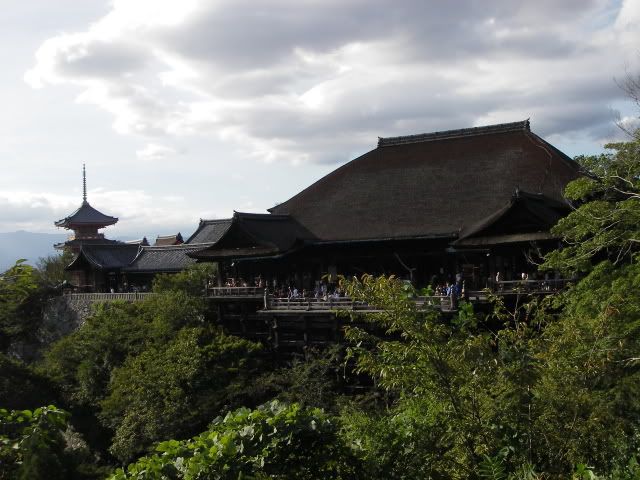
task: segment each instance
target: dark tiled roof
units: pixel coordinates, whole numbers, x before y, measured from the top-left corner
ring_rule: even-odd
[[[551,199],[543,195],[516,191],[508,203],[502,208],[460,232],[459,239],[453,244],[460,245],[486,244],[490,241],[498,241],[498,243],[506,243],[503,237],[516,238],[528,238],[532,240],[553,238],[548,232],[556,222],[570,212],[570,208],[568,204]]]
[[[201,219],[197,230],[186,240],[185,244],[208,244],[217,242],[227,230],[232,223],[232,219],[227,219],[205,220]]]
[[[310,232],[302,226],[294,219],[287,215],[261,214],[234,212],[231,224],[217,242],[191,254],[195,258],[203,259],[222,258],[233,258],[275,255],[289,251],[297,246],[314,240]]]
[[[319,241],[329,242],[371,239],[449,237],[456,238],[460,231],[497,212],[507,204],[516,189],[543,195],[560,202],[565,185],[580,174],[576,163],[529,130],[528,121],[477,128],[381,140],[380,146],[332,172],[287,201],[270,209],[273,214],[288,214],[309,230]]]
[[[70,215],[54,223],[57,227],[71,228],[75,225],[86,225],[107,226],[115,224],[118,220],[118,218],[105,215],[94,208],[85,200],[80,207]]]
[[[83,244],[80,251],[76,256],[67,269],[72,270],[79,266],[84,262],[86,262],[95,268],[102,269],[120,269],[128,265],[136,256],[140,247],[136,245],[121,244]]]
[[[176,245],[173,246],[145,246],[141,247],[135,259],[124,270],[128,272],[175,272],[180,271],[195,263],[196,260],[186,255],[197,250],[202,246]]]
[[[155,241],[154,246],[165,246],[178,245],[184,243],[183,237],[179,231],[177,234],[171,235],[161,236],[157,236]]]

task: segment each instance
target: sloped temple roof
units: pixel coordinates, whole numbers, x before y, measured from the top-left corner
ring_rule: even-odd
[[[537,240],[546,240],[554,238],[549,229],[570,212],[570,207],[565,203],[550,199],[540,194],[531,194],[517,190],[504,207],[460,232],[459,238],[452,244],[459,246],[481,246]]]
[[[321,242],[410,238],[458,237],[460,232],[503,208],[516,190],[542,195],[552,200],[563,201],[562,193],[565,185],[579,175],[578,164],[530,131],[529,121],[417,135],[379,139],[377,148],[342,166],[285,202],[270,209],[273,214],[289,215]]]
[[[80,226],[85,225],[105,227],[117,223],[118,218],[106,215],[93,208],[85,199],[82,204],[78,209],[68,216],[55,222],[56,227],[72,228],[75,225]]]
[[[154,246],[118,243],[119,244],[83,244],[79,252],[74,259],[66,268],[70,270],[80,269],[86,266],[103,270],[120,270],[132,273],[178,272],[195,263],[195,259],[186,255],[204,247],[200,245],[188,245]]]
[[[185,243],[190,244],[205,244],[217,242],[227,230],[232,223],[232,219],[225,219],[205,220],[201,219],[197,230],[187,239]]]
[[[197,262],[196,260],[186,255],[202,247],[199,246],[175,245],[170,246],[141,246],[135,258],[129,265],[124,268],[124,271],[134,273],[143,273],[147,272],[151,273],[162,272],[178,272]]]
[[[239,258],[243,257],[272,256],[287,252],[296,247],[314,240],[312,235],[294,219],[288,215],[260,214],[235,212],[229,226],[215,243],[190,254],[193,258],[202,259]]]
[[[153,246],[163,246],[178,245],[184,243],[183,237],[179,231],[177,234],[171,235],[157,236]]]
[[[71,263],[65,268],[68,270],[73,270],[85,264],[87,264],[93,268],[102,269],[120,269],[130,264],[137,254],[140,247],[138,245],[118,244],[83,244],[79,252]]]

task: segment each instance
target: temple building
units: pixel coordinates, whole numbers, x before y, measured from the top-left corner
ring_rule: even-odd
[[[118,218],[106,215],[91,206],[87,200],[86,177],[86,170],[83,164],[83,200],[81,206],[75,212],[54,224],[74,232],[66,242],[56,245],[57,249],[67,249],[74,254],[73,261],[65,268],[72,273],[72,284],[80,292],[122,292],[134,290],[145,291],[149,289],[154,276],[160,273],[175,273],[183,270],[197,261],[187,255],[194,247],[179,248],[184,242],[180,233],[173,235],[157,236],[154,246],[150,246],[146,238],[124,242],[108,239],[99,230],[116,223]],[[203,248],[206,244],[197,246]]]
[[[203,235],[210,226],[216,229],[218,239],[189,255],[198,260],[218,262],[223,276],[250,286],[261,281],[273,288],[294,286],[312,293],[322,278],[333,278],[337,275],[395,274],[419,286],[450,281],[462,275],[468,288],[482,289],[499,273],[504,280],[520,278],[521,272],[534,272],[530,260],[541,252],[557,246],[557,241],[549,232],[551,227],[570,210],[563,197],[564,186],[579,175],[579,164],[530,130],[531,124],[527,121],[399,137],[379,138],[377,148],[345,164],[285,202],[272,208],[265,214],[234,213],[233,218],[213,223],[203,221],[195,235]]]
[[[379,138],[376,148],[343,165],[266,214],[235,212],[231,219],[201,220],[195,232],[184,242],[181,234],[158,236],[153,247],[145,239],[129,244],[106,239],[98,230],[117,222],[117,218],[104,215],[89,205],[86,198],[86,176],[83,176],[83,206],[55,225],[73,230],[73,238],[63,244],[76,254],[68,269],[76,273],[79,287],[84,291],[122,291],[133,288],[148,288],[155,274],[177,272],[196,262],[215,262],[219,265],[218,285],[267,286],[272,293],[294,288],[311,296],[321,283],[334,282],[338,275],[395,274],[419,287],[463,280],[468,290],[486,288],[496,276],[507,281],[536,271],[530,260],[559,245],[549,229],[571,209],[563,197],[564,186],[581,174],[576,162],[531,131],[529,120],[518,122],[397,137]]]

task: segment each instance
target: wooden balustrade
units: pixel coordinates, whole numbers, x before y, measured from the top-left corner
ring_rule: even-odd
[[[262,297],[265,291],[264,287],[208,287],[207,290],[207,296],[214,297]]]
[[[548,279],[546,280],[520,280],[502,281],[496,282],[496,287],[497,293],[518,292],[524,291],[545,293],[546,292],[555,292],[563,289],[571,283],[575,283],[576,279]]]
[[[100,301],[113,301],[117,300],[126,301],[138,301],[156,294],[151,293],[131,292],[125,293],[69,293],[64,295],[73,298],[78,298],[84,300],[99,302]]]
[[[325,299],[305,298],[281,298],[269,296],[265,298],[265,310],[272,311],[331,311],[338,310],[361,311],[380,311],[376,307],[360,301],[356,301],[348,297],[329,298]],[[423,309],[439,309],[445,311],[452,310],[452,302],[450,297],[444,296],[434,296],[424,297],[414,297],[417,307]]]

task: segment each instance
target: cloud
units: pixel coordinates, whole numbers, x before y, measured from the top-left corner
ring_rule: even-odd
[[[149,143],[143,148],[136,151],[137,158],[143,161],[156,161],[163,160],[176,154],[176,151],[172,148],[162,145],[153,143]]]
[[[505,0],[445,2],[406,1],[391,5],[381,0],[271,0],[257,3],[249,0],[187,1],[115,0],[109,13],[82,32],[60,34],[45,41],[36,53],[36,63],[24,77],[34,88],[68,83],[80,89],[78,100],[109,112],[118,133],[144,137],[149,143],[136,154],[142,160],[158,160],[176,153],[163,144],[171,139],[195,136],[226,142],[242,156],[267,162],[316,163],[340,163],[375,145],[376,137],[454,128],[531,118],[534,131],[555,138],[581,131],[595,139],[613,119],[611,106],[625,96],[612,81],[634,57],[640,40],[640,10],[632,0],[621,3],[598,0],[539,1],[534,4]]]
[[[190,233],[197,227],[199,216],[203,213],[186,208],[186,199],[176,195],[163,195],[153,196],[143,190],[108,190],[96,189],[88,191],[88,198],[92,206],[106,214],[119,218],[119,222],[114,226],[107,227],[104,232],[110,238],[139,236],[140,234],[151,235],[166,234],[166,228],[177,228]],[[4,212],[0,220],[0,232],[22,230],[47,233],[62,232],[54,227],[54,222],[71,214],[81,205],[77,196],[49,194],[36,194],[24,191],[0,191],[0,211]]]

